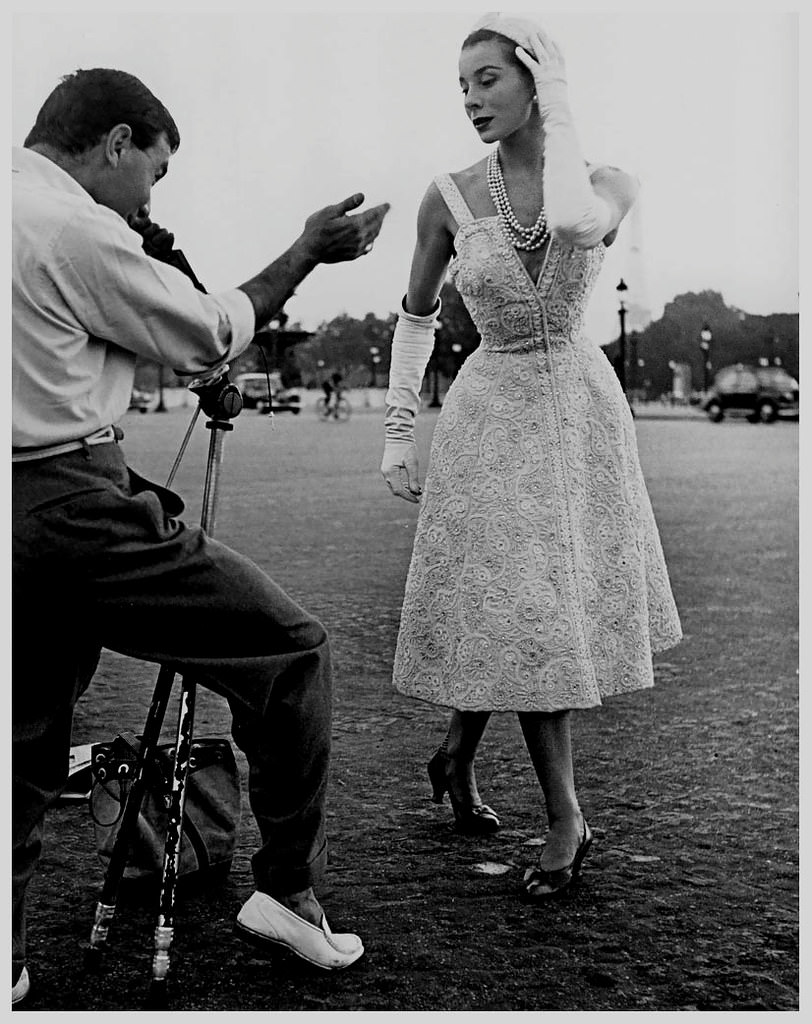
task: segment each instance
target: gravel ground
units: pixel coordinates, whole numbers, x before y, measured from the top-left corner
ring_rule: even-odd
[[[544,823],[539,791],[514,715],[493,716],[477,762],[481,792],[502,816],[503,830],[487,840],[461,837],[450,828],[450,809],[431,804],[424,765],[444,733],[444,712],[394,694],[388,679],[417,507],[391,499],[379,478],[380,416],[358,407],[349,423],[319,423],[312,413],[269,419],[246,411],[227,440],[216,535],[249,555],[331,629],[336,665],[334,756],[330,796],[331,868],[320,894],[335,929],[354,928],[363,936],[368,954],[346,973],[316,973],[289,957],[264,958],[231,934],[233,917],[252,890],[249,859],[258,837],[247,807],[236,859],[226,881],[181,890],[172,962],[173,1010],[605,1010],[798,1010],[798,517],[798,425],[637,418],[639,447],[687,637],[680,646],[656,658],[656,687],[574,716],[577,788],[596,838],[578,888],[551,906],[528,906],[517,898],[523,871],[537,856]],[[32,885],[30,913],[31,1010],[137,1010],[146,1006],[156,908],[153,895],[131,888],[122,893],[103,973],[86,975],[81,961],[102,879],[87,808],[74,803],[51,813],[40,872]],[[150,666],[105,653],[96,680],[77,708],[74,744],[103,739],[143,723],[155,676]],[[134,467],[163,483],[187,425],[190,410],[126,418],[124,446]],[[198,518],[208,434],[199,423],[175,485],[187,500],[189,520]],[[199,692],[196,735],[228,735],[228,716],[224,701]],[[426,453],[436,414],[427,409],[419,423],[419,442]]]

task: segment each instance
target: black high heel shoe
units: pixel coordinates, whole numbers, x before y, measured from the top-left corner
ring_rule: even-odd
[[[583,834],[573,859],[567,866],[551,871],[547,871],[539,867],[528,869],[524,876],[524,891],[526,899],[531,902],[543,902],[567,889],[578,876],[583,861],[593,841],[593,837],[585,818],[583,824]]]
[[[451,758],[440,747],[427,765],[429,778],[432,786],[432,799],[434,803],[441,804],[445,793],[448,792],[455,820],[456,829],[462,833],[470,835],[482,835],[495,833],[501,826],[498,816],[492,809],[483,803],[473,804],[462,803],[452,792],[447,777],[447,766]]]

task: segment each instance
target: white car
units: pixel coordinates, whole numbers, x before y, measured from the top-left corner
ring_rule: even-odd
[[[254,408],[261,413],[289,411],[297,415],[301,410],[301,400],[298,391],[282,387],[281,376],[278,371],[272,371],[267,374],[255,372],[243,373],[235,378],[234,383],[242,393],[244,408]]]

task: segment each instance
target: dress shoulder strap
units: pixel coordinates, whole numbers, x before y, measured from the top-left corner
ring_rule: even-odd
[[[462,194],[450,174],[445,173],[434,178],[434,182],[444,199],[458,226],[471,222],[474,218]]]

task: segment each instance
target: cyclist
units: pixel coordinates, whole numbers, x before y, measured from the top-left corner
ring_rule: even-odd
[[[341,399],[343,391],[342,384],[343,378],[341,374],[336,370],[329,379],[324,381],[322,386],[325,393],[325,400],[324,415],[326,419],[332,416],[337,419],[339,414],[339,403]]]

